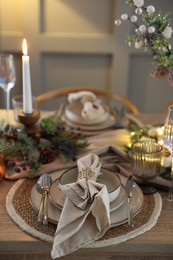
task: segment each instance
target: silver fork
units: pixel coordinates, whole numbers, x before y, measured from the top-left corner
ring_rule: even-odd
[[[48,207],[47,203],[48,199],[48,194],[50,189],[51,183],[52,185],[52,180],[49,174],[44,174],[43,178],[43,182],[42,185],[43,183],[44,197],[43,212],[43,224],[46,225],[48,224]]]

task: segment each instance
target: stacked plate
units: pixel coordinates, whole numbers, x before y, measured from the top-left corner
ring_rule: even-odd
[[[121,181],[118,175],[107,169],[103,168],[101,168],[101,173],[96,182],[106,185],[108,192],[109,197],[109,201],[111,202],[115,201],[116,199],[119,195],[121,188]],[[57,187],[59,186],[59,182],[62,185],[76,182],[78,175],[78,170],[77,168],[73,168],[64,172],[59,179],[55,180],[55,181],[52,185],[51,189],[50,190],[50,198],[52,202],[53,203],[61,209],[63,208],[64,200],[65,202],[65,197],[62,198],[60,195],[60,201],[57,197]],[[114,206],[112,202],[112,204],[111,211],[114,209]],[[125,200],[125,194],[123,191],[123,197]]]
[[[110,204],[110,212],[111,226],[117,226],[127,222],[128,214],[128,209],[126,192],[124,187],[127,179],[123,175],[118,175],[121,181],[119,192],[115,198]],[[60,217],[61,212],[65,201],[65,198],[59,188],[59,173],[53,173],[52,176],[53,182],[51,186],[49,194],[48,207],[48,215],[49,221],[53,223],[57,223]],[[141,190],[137,184],[136,184],[133,190],[133,195],[132,202],[134,215],[138,214],[143,202],[143,194]],[[34,209],[38,212],[42,195],[38,192],[35,184],[33,188],[32,188],[30,200],[32,205]],[[108,180],[107,176],[110,176],[110,171],[103,168],[101,170],[103,178],[100,179],[99,182],[105,184],[108,190],[112,189],[111,184],[112,179]],[[73,169],[69,169],[66,173],[72,175],[77,171],[77,167]]]
[[[106,105],[103,104],[104,113],[98,116],[93,119],[85,119],[81,114],[83,108],[83,104],[79,102],[73,102],[75,103],[68,104],[65,109],[64,113],[62,116],[62,120],[65,121],[66,125],[71,126],[69,127],[79,128],[83,131],[86,131],[89,135],[91,132],[91,135],[95,131],[101,131],[110,128],[114,126],[116,122],[116,115],[111,113]],[[127,127],[128,122],[127,118],[124,118],[122,124]]]

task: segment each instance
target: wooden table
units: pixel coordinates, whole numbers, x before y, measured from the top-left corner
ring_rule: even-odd
[[[120,245],[101,248],[87,249],[81,249],[67,256],[63,257],[63,259],[94,260],[101,260],[105,259],[110,260],[139,260],[158,259],[162,260],[167,259],[173,260],[173,212],[162,210],[161,214],[156,225],[149,231],[135,238],[122,243]],[[0,260],[46,260],[51,259],[50,254],[52,244],[39,240],[23,232],[11,219],[8,215],[5,205],[6,196],[15,181],[2,180],[0,183],[0,254]],[[152,116],[151,121],[153,122]]]
[[[159,260],[168,259],[173,259],[173,212],[163,210],[156,225],[149,231],[140,236],[128,241],[114,247],[113,246],[102,248],[96,249],[81,249],[68,256],[66,256],[62,259],[95,260],[100,260],[107,259],[111,260],[122,259],[134,259],[132,260],[140,259],[144,260],[145,259],[161,259]],[[36,239],[29,235],[23,232],[11,219],[8,215],[5,205],[6,196],[9,190],[15,182],[11,181],[3,180],[0,184],[0,190],[1,194],[0,199],[0,259],[3,260],[26,260],[46,260],[51,259],[50,254],[52,244],[47,243],[40,240]]]

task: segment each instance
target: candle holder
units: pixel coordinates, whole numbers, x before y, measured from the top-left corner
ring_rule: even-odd
[[[151,187],[151,183],[147,183],[151,180],[152,180],[157,177],[157,176],[160,172],[161,166],[162,146],[155,142],[150,140],[145,140],[143,141],[138,141],[134,143],[133,144],[131,148],[132,169],[133,175],[138,179],[143,181],[144,186],[145,190],[144,189],[144,194],[152,194],[156,192],[157,190],[153,187]]]
[[[25,114],[21,108],[18,112],[18,121],[24,126],[23,129],[26,133],[32,137],[37,141],[39,140],[40,136],[40,130],[38,125],[37,124],[38,121],[40,117],[40,111],[35,109],[33,110],[32,114]]]
[[[28,114],[24,113],[23,108],[23,96],[21,95],[17,95],[19,96],[15,96],[12,98],[12,102],[14,111],[14,118],[15,120],[23,125],[23,129],[26,133],[34,138],[38,141],[39,141],[40,135],[40,130],[38,125],[37,124],[38,121],[40,117],[40,112],[37,108],[37,104],[36,99],[33,95],[32,100],[32,105],[33,109],[31,114]]]
[[[0,154],[0,182],[5,176],[5,165],[4,158],[2,154]]]

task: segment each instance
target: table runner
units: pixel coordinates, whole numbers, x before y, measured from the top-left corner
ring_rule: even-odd
[[[37,214],[32,207],[29,200],[31,190],[37,179],[21,179],[16,182],[10,190],[7,196],[6,200],[6,204],[7,210],[9,214],[13,220],[22,230],[31,235],[44,241],[53,243],[54,234],[56,229],[56,225],[52,223],[49,223],[48,226],[40,225],[37,221]],[[104,236],[90,245],[86,246],[90,248],[101,247],[115,245],[137,236],[144,233],[152,228],[156,223],[161,211],[162,206],[162,202],[161,197],[159,193],[155,193],[154,195],[145,195],[143,204],[141,209],[137,216],[134,218],[134,222],[135,226],[131,231],[126,223],[121,225],[110,229],[106,232]]]

